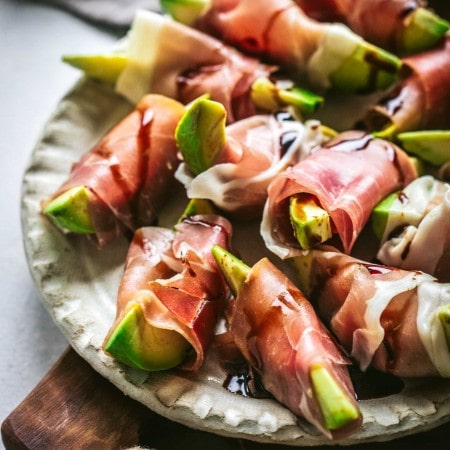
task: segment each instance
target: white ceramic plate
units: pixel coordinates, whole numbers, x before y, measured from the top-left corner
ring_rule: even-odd
[[[107,88],[91,81],[81,80],[62,100],[46,125],[33,153],[31,162],[24,176],[22,206],[23,237],[30,268],[45,307],[75,350],[96,370],[125,393],[161,415],[191,427],[219,434],[265,442],[275,442],[300,446],[314,446],[336,443],[329,441],[283,407],[274,401],[247,398],[230,393],[222,387],[224,375],[213,354],[209,355],[200,373],[192,377],[174,372],[148,374],[123,367],[102,352],[101,344],[114,319],[116,290],[119,282],[127,249],[127,242],[120,240],[100,251],[82,236],[64,235],[40,214],[40,202],[52,194],[67,177],[71,166],[114,124],[130,110],[131,106]],[[365,420],[362,429],[350,438],[338,443],[345,444],[387,440],[429,429],[450,420],[450,380],[423,380],[407,383],[401,393],[377,399],[359,401]],[[236,240],[247,244],[240,247],[244,260],[251,264],[260,256],[253,250],[256,232],[249,226],[236,231]],[[168,205],[165,212],[167,224],[171,224],[181,211],[175,205]]]

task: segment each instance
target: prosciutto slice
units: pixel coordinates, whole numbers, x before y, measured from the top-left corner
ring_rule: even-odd
[[[353,433],[361,424],[361,416],[350,423],[348,427],[337,432],[331,432],[325,428],[321,412],[315,396],[310,394],[313,389],[310,376],[310,369],[315,365],[321,365],[326,368],[341,388],[353,401],[357,410],[355,395],[347,368],[349,361],[343,354],[330,334],[318,318],[311,304],[287,277],[265,257],[252,267],[237,295],[230,320],[230,330],[238,347],[246,359],[258,372],[265,389],[297,415],[305,418],[330,438],[338,438]]]
[[[212,215],[198,215],[185,219],[175,227],[175,231],[157,227],[145,227],[137,230],[129,249],[122,279],[118,291],[116,320],[111,329],[109,336],[132,306],[138,303],[141,307],[146,321],[154,327],[176,331],[191,344],[193,351],[190,357],[183,364],[180,368],[191,371],[198,370],[204,360],[206,348],[214,335],[217,322],[225,307],[229,292],[227,285],[211,253],[212,245],[217,244],[229,249],[232,231],[231,224],[223,217]]]
[[[138,102],[143,95],[150,92],[174,98],[185,104],[206,93],[213,99],[221,103],[226,107],[228,121],[231,122],[254,114],[258,111],[251,99],[251,86],[258,77],[268,77],[277,70],[276,66],[264,64],[253,58],[244,55],[214,38],[203,33],[169,19],[159,14],[138,9],[132,25],[127,46],[127,55],[130,61],[121,74],[116,85],[116,91],[134,103]]]
[[[416,179],[400,192],[390,209],[386,227],[377,256],[378,260],[385,264],[412,270],[419,270],[434,275],[442,282],[450,282],[450,186],[428,175]]]
[[[393,144],[360,131],[346,131],[337,136],[307,158],[276,176],[268,187],[268,199],[265,206],[261,228],[261,233],[267,247],[281,258],[291,257],[301,252],[294,238],[288,211],[290,196],[298,194],[309,194],[314,196],[320,206],[328,213],[332,223],[333,232],[344,252],[349,253],[370,216],[372,210],[376,204],[389,194],[405,186],[418,176],[416,171],[405,152]]]
[[[362,119],[362,126],[371,131],[378,131],[391,126],[396,134],[405,131],[432,129],[446,129],[450,127],[450,35],[445,40],[434,49],[403,59],[404,65],[410,69],[411,73],[406,78],[375,105],[370,108]]]
[[[287,112],[281,112],[274,115],[258,115],[233,123],[226,128],[227,142],[211,167],[205,171],[193,177],[184,163],[180,164],[175,177],[186,186],[188,197],[209,199],[222,210],[241,218],[252,218],[261,215],[267,196],[267,187],[276,174],[296,163],[310,152],[311,148],[325,141],[319,122],[315,120],[307,121],[304,125]]]
[[[440,283],[433,276],[417,271],[408,271],[396,268],[363,262],[334,250],[328,249],[324,251],[314,249],[309,256],[311,268],[309,283],[309,297],[324,321],[330,328],[339,341],[365,371],[371,365],[381,371],[403,377],[450,376],[450,352],[447,346],[444,330],[437,315],[439,308],[450,306],[450,285]]]
[[[74,165],[68,179],[55,193],[53,199],[74,186],[85,186],[92,193],[89,208],[89,212],[100,247],[118,236],[126,229],[133,230],[153,223],[159,210],[174,190],[173,176],[179,162],[174,136],[175,128],[185,109],[181,103],[163,96],[153,94],[144,97],[132,112],[123,119],[114,127],[89,151]]]
[[[344,60],[349,59],[364,40],[343,24],[322,23],[310,18],[291,0],[211,0],[205,13],[199,17],[193,26],[234,46],[247,54],[253,55],[281,66],[296,78],[308,80],[311,85],[319,89],[327,89],[332,85],[331,76]],[[372,76],[364,90],[371,91],[375,90],[373,84],[378,70],[396,73],[396,67],[389,67],[388,61],[378,66],[376,62],[377,57],[372,50]]]
[[[365,39],[383,48],[393,51],[397,51],[402,31],[410,16],[417,8],[426,6],[426,2],[418,0],[308,0],[294,0],[304,10],[307,15],[317,20],[329,22],[336,21],[344,23],[356,33]]]

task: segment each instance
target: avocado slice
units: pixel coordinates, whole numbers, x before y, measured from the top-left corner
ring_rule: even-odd
[[[288,260],[295,272],[301,291],[307,296],[309,296],[312,288],[311,283],[311,275],[312,267],[314,256],[314,250],[310,251],[306,251],[301,255],[293,257]]]
[[[194,176],[204,171],[213,165],[216,158],[227,142],[226,133],[226,111],[223,105],[220,103],[201,96],[188,105],[176,128],[175,133],[176,143],[183,157],[185,163]]]
[[[326,428],[331,431],[338,430],[350,423],[356,420],[360,417],[360,412],[345,392],[344,392],[335,379],[323,365],[319,364],[314,364],[310,369],[310,374],[314,395],[318,402],[323,416]]]
[[[313,388],[313,393],[314,397],[317,401],[323,416],[326,428],[331,431],[337,430],[360,418],[360,412],[352,401],[339,385],[338,381],[333,377],[325,367],[320,364],[313,364],[310,368],[310,375]],[[250,270],[248,266],[235,256],[218,245],[214,245],[212,251],[217,263],[230,287],[234,295],[237,295]]]
[[[120,74],[128,63],[128,57],[122,54],[94,54],[90,55],[66,55],[61,58],[66,63],[84,72],[86,76],[111,85],[115,84]]]
[[[135,302],[115,328],[105,344],[105,351],[122,363],[132,367],[148,371],[155,371],[166,370],[177,366],[184,360],[190,351],[191,347],[185,338],[175,331],[166,329],[158,328],[151,325],[146,321],[140,305]]]
[[[403,54],[413,54],[421,52],[430,48],[437,44],[438,42],[450,28],[450,23],[437,15],[429,9],[422,7],[418,7],[405,20],[405,26],[402,31],[398,50]]]
[[[425,131],[415,131],[399,133],[397,137],[400,144],[406,151],[415,155],[425,161],[430,163],[435,166],[440,166],[449,161],[450,161],[450,130],[429,130]]]
[[[397,199],[400,192],[396,192],[389,195],[376,205],[372,212],[371,217],[372,228],[376,237],[380,241],[382,240],[386,227],[389,216],[392,206]]]
[[[328,213],[322,208],[318,204],[314,197],[310,195],[295,195],[290,197],[289,202],[289,212],[291,224],[294,230],[294,234],[302,249],[310,249],[318,244],[326,241],[332,237],[331,221]]]
[[[192,216],[200,214],[217,214],[217,211],[212,202],[207,199],[200,199],[194,198],[190,199],[186,207],[180,217],[178,221],[179,223],[186,218]]]
[[[228,284],[234,296],[237,295],[250,270],[250,267],[229,252],[218,245],[214,245],[212,248],[212,253]]]
[[[251,89],[251,99],[256,106],[264,110],[273,111],[287,106],[291,106],[297,110],[301,114],[310,114],[316,111],[324,103],[324,98],[304,89],[294,86],[292,82],[288,81],[280,80],[274,83],[268,77],[260,77],[253,82]]]
[[[344,59],[340,65],[330,76],[331,86],[335,91],[358,93],[362,94],[385,89],[392,85],[398,79],[398,75],[403,63],[398,57],[380,48],[361,40],[357,45],[352,54]]]
[[[450,305],[444,305],[444,306],[440,308],[437,314],[443,328],[449,352],[450,352]]]
[[[160,4],[163,10],[175,20],[186,25],[191,26],[208,8],[210,6],[211,0],[161,0]]]
[[[57,197],[49,201],[42,212],[49,217],[56,225],[62,229],[78,233],[91,234],[95,232],[89,213],[89,204],[92,194],[90,190],[84,186],[79,186],[69,189]]]

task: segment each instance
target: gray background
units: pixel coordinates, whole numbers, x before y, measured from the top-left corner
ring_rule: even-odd
[[[46,121],[65,92],[69,89],[79,76],[78,72],[62,63],[60,59],[64,53],[91,52],[106,50],[120,37],[120,33],[96,26],[64,11],[38,2],[11,0],[0,0],[0,149],[0,269],[0,423],[4,420],[34,387],[69,345],[52,321],[42,305],[35,289],[28,269],[22,244],[20,217],[20,197],[22,176],[34,146]]]

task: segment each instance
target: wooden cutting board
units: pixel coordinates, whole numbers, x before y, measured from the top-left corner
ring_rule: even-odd
[[[91,368],[74,350],[68,349],[44,378],[13,412],[4,421],[1,428],[2,439],[7,450],[26,449],[38,450],[67,449],[86,449],[105,450],[126,449],[138,446],[160,450],[190,449],[197,450],[288,450],[294,447],[270,444],[261,444],[240,439],[227,438],[187,428],[157,415],[125,395]],[[405,448],[418,448],[438,450],[450,450],[449,438],[450,422],[433,430],[389,442],[350,446],[351,450],[396,450]],[[330,446],[313,447],[317,450],[329,450]]]

